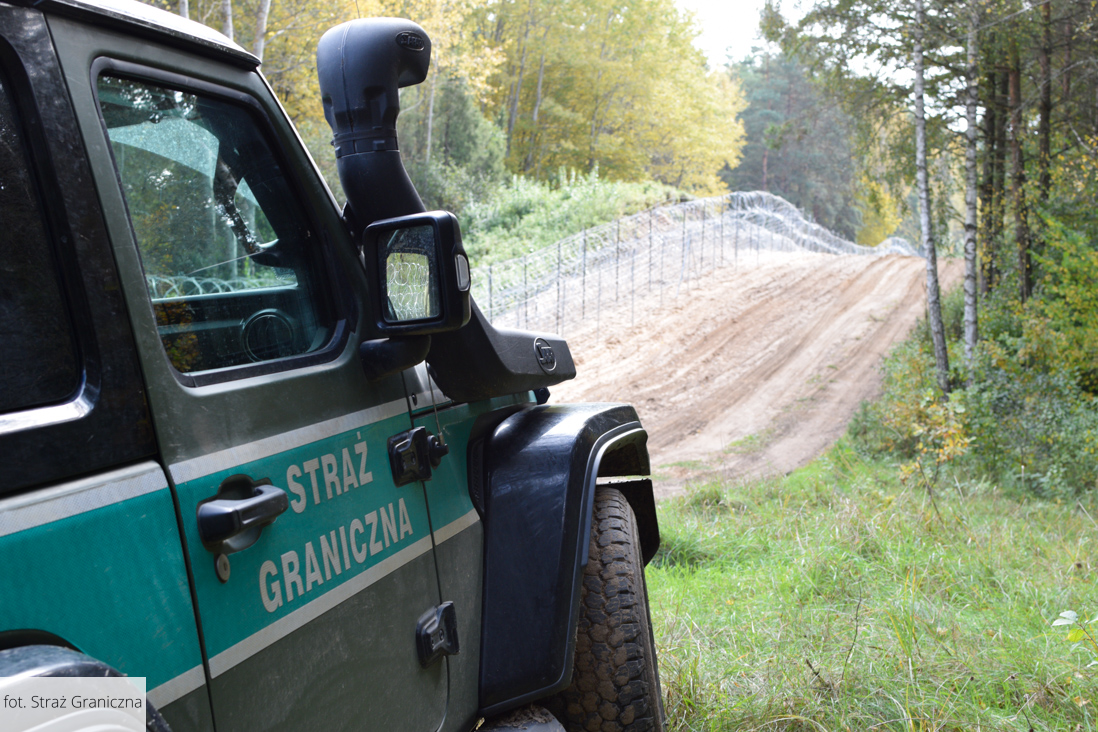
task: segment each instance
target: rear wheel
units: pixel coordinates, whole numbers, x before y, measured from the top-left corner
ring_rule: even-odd
[[[104,663],[69,648],[45,644],[21,646],[0,650],[0,690],[3,696],[28,696],[42,688],[32,686],[36,678],[69,678],[71,683],[89,698],[109,696],[112,689],[103,685],[101,679],[123,677],[121,673]],[[140,712],[130,714],[128,710],[92,706],[78,711],[67,711],[51,722],[44,721],[33,729],[59,729],[86,730],[94,732],[125,732],[141,729]],[[144,705],[144,732],[172,732],[160,713],[146,697]]]
[[[633,512],[623,495],[615,488],[599,487],[596,492],[588,561],[582,577],[581,600],[572,682],[569,687],[551,699],[547,705],[570,732],[662,732],[664,728],[663,710],[639,537]]]

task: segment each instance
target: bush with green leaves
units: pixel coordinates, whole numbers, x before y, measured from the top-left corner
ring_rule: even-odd
[[[969,406],[967,424],[975,438],[971,457],[979,471],[995,478],[1005,485],[1016,487],[1047,497],[1067,497],[1095,487],[1098,476],[1098,403],[1080,388],[1073,372],[1068,369],[1040,368],[1011,357],[996,342],[984,342],[979,352],[973,385],[963,392]]]
[[[960,338],[963,301],[958,290],[943,297],[943,313],[954,371],[951,375],[952,392],[946,399],[937,387],[929,335],[924,321],[886,358],[883,368],[883,395],[876,403],[863,405],[848,428],[862,454],[889,454],[903,461],[924,462],[929,454],[936,472],[944,463],[939,458],[947,455],[950,467],[1013,489],[1050,498],[1070,498],[1098,486],[1098,400],[1087,391],[1065,331],[1071,319],[1051,317],[1060,296],[1050,286],[1023,308],[1000,290],[981,301],[981,340],[971,364],[965,362]]]
[[[552,245],[559,240],[588,228],[659,205],[688,198],[682,191],[655,182],[633,183],[600,179],[597,169],[586,175],[561,170],[555,181],[547,182],[516,176],[490,196],[472,202],[463,210],[462,229],[465,247],[475,265],[483,265],[516,257]]]
[[[1071,230],[1055,219],[1045,217],[1047,248],[1037,259],[1046,274],[1044,282],[1045,295],[1036,308],[1060,337],[1057,343],[1059,359],[1074,371],[1079,385],[1089,393],[1098,395],[1098,249],[1084,233]]]

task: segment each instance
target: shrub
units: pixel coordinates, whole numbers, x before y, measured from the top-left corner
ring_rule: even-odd
[[[1079,387],[1075,373],[1069,368],[1054,368],[1056,362],[1049,362],[1047,354],[1023,344],[1014,355],[993,341],[982,344],[977,362],[975,383],[965,392],[969,407],[967,422],[974,439],[972,457],[980,472],[995,478],[1003,484],[1049,497],[1073,496],[1094,487],[1098,474],[1098,402]]]
[[[1037,300],[1023,308],[998,291],[982,303],[982,337],[973,364],[964,365],[961,358],[959,290],[942,299],[953,364],[967,371],[972,385],[958,375],[951,379],[956,386],[947,400],[937,389],[929,335],[924,321],[887,356],[883,368],[883,395],[876,403],[863,405],[848,428],[857,449],[864,454],[889,454],[908,463],[904,470],[930,480],[948,463],[1006,487],[1053,498],[1076,496],[1098,485],[1098,401],[1084,388],[1090,383],[1080,376],[1077,362],[1094,363],[1078,356],[1076,342],[1065,332],[1067,317],[1045,301]]]
[[[1049,321],[1048,326],[1059,335],[1057,360],[1074,371],[1081,387],[1091,394],[1098,394],[1098,252],[1081,233],[1070,231],[1054,219],[1046,219],[1048,244],[1045,255],[1037,258],[1047,274],[1044,283],[1046,294],[1036,309]]]
[[[559,240],[590,227],[664,203],[683,199],[685,195],[671,187],[656,183],[631,183],[602,180],[596,170],[586,176],[561,170],[555,182],[549,183],[518,176],[513,177],[508,184],[496,190],[492,196],[471,202],[463,212],[462,227],[465,246],[476,266],[516,257],[553,244]]]

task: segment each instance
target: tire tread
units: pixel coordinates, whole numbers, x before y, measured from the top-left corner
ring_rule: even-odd
[[[551,700],[550,707],[569,732],[658,732],[663,729],[662,708],[639,543],[632,510],[624,496],[615,488],[599,487],[596,492],[588,561],[583,573],[572,685]]]

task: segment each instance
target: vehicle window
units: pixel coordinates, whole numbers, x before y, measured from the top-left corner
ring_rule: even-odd
[[[5,350],[0,366],[0,412],[9,412],[62,401],[74,394],[81,378],[72,326],[63,296],[51,240],[46,227],[39,195],[30,167],[27,145],[14,104],[10,83],[0,72],[0,220],[3,224],[0,234],[0,342]]]
[[[181,372],[204,371],[287,357],[317,350],[327,344],[332,324],[321,293],[317,239],[252,112],[242,105],[217,97],[121,77],[100,76],[98,94],[165,349],[173,365]]]

